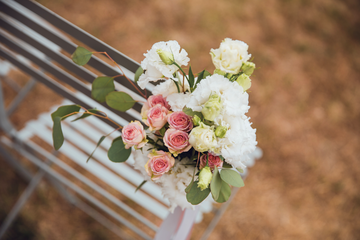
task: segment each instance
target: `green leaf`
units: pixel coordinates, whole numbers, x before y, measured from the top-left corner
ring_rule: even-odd
[[[198,74],[198,76],[195,86],[192,88],[195,90],[197,86],[198,82],[199,83],[208,76],[212,75],[211,74],[211,73],[205,70],[204,70]]]
[[[114,109],[124,112],[131,108],[132,108],[136,101],[129,95],[127,93],[123,92],[110,92],[106,97],[106,101],[107,105]]]
[[[204,189],[202,192],[201,189],[197,187],[198,181],[195,181],[190,188],[189,192],[186,195],[186,197],[189,203],[190,203],[193,205],[197,205],[202,202],[202,201],[206,199],[210,192],[210,188]]]
[[[161,136],[165,136],[164,135],[166,131],[165,125],[164,127],[159,130],[159,131],[161,135]]]
[[[66,116],[64,119],[64,116],[68,115],[75,112],[79,112],[79,111],[81,107],[78,105],[65,105],[60,107],[57,110],[51,114],[51,116],[53,120],[53,122],[56,117],[60,117],[62,121],[63,120],[67,118]]]
[[[226,168],[232,168],[232,165],[231,165],[224,161],[223,164],[223,166],[221,167]]]
[[[229,198],[231,195],[231,190],[230,186],[226,183],[227,182],[221,181],[221,188],[219,193],[219,197],[217,199],[213,199],[217,202],[220,203],[226,202]]]
[[[194,82],[194,76],[190,65],[189,70],[189,76],[188,80],[190,88],[191,90],[193,88]]]
[[[127,149],[126,149],[121,137],[117,137],[119,138],[114,139],[110,148],[108,152],[108,156],[111,161],[116,162],[125,162],[129,157],[131,153],[131,148]]]
[[[186,187],[185,192],[188,193],[189,193],[191,188],[192,188],[194,182],[194,178],[192,178],[192,180],[188,186]]]
[[[137,192],[147,181],[148,180],[144,180],[136,189],[135,192]]]
[[[243,187],[244,185],[244,183],[240,175],[240,174],[233,170],[227,169],[223,169],[220,173],[221,179],[227,183],[235,187]]]
[[[86,161],[87,163],[92,157],[92,156],[96,150],[102,142],[106,137],[107,136],[102,136],[99,140],[95,148]]]
[[[190,108],[184,107],[183,110],[184,113],[190,116],[194,117],[196,115],[202,120],[204,118],[201,112],[198,112],[194,111]]]
[[[244,171],[244,170],[240,168],[235,168],[241,173],[245,172]]]
[[[92,114],[86,113],[84,113],[84,114],[77,118],[71,121],[72,122],[74,122],[81,119],[88,117],[88,116],[92,116]],[[89,109],[88,111],[92,113],[101,113],[101,112],[95,109]],[[102,113],[101,115],[103,115]]]
[[[105,102],[105,99],[106,95],[115,90],[115,87],[113,77],[102,76],[95,79],[92,84],[92,89],[91,94],[94,99],[99,102]]]
[[[213,173],[213,177],[210,184],[211,193],[213,197],[214,200],[217,200],[219,197],[220,192],[222,184],[222,181],[220,177],[219,172],[216,166],[215,167]]]
[[[140,66],[135,73],[135,75],[134,80],[136,84],[137,82],[138,81],[140,76],[143,74],[143,70],[141,66]]]
[[[60,148],[64,141],[64,137],[62,132],[61,123],[61,119],[60,117],[57,117],[53,118],[53,143],[55,150],[61,149]]]
[[[74,63],[81,66],[85,65],[90,59],[93,53],[84,48],[79,46],[80,47],[77,47],[75,51],[72,55],[71,57]]]

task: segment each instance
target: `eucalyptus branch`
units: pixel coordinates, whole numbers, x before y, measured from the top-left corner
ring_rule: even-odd
[[[146,99],[147,99],[146,94],[142,93],[140,89],[127,77],[121,67],[109,56],[107,52],[92,52],[93,54],[98,53],[105,54],[119,69],[122,73],[123,75],[121,76],[124,76],[132,85],[140,94],[142,96]]]

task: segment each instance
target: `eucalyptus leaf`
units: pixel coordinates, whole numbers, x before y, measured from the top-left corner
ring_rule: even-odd
[[[67,118],[69,116],[65,117],[65,116],[75,112],[79,112],[79,111],[81,107],[78,105],[66,105],[59,107],[56,111],[51,114],[51,116],[54,122],[54,118],[59,117],[63,120]]]
[[[99,140],[95,148],[86,161],[87,162],[91,159],[94,153],[99,146],[106,137],[107,136],[102,136]]]
[[[186,195],[186,197],[189,203],[190,203],[193,205],[197,205],[207,198],[206,197],[210,194],[210,188],[207,188],[202,191],[197,185],[199,181],[195,181],[190,188],[189,192]]]
[[[62,132],[61,123],[61,119],[58,115],[57,117],[53,118],[53,143],[55,150],[59,150],[62,145],[64,141],[64,137]]]
[[[84,113],[84,114],[77,118],[71,121],[74,122],[81,119],[91,116],[92,116],[92,114],[86,113]],[[88,111],[95,114],[98,113],[99,113],[101,112],[95,109],[89,109]]]
[[[133,107],[133,106],[136,102],[130,95],[124,92],[110,92],[106,97],[106,101],[107,105],[114,109],[124,112]]]
[[[139,77],[143,74],[143,70],[141,66],[136,70],[134,79],[135,83],[137,83],[139,79]]]
[[[80,47],[77,47],[75,51],[72,55],[71,57],[74,63],[81,66],[85,65],[90,59],[93,53],[84,48],[79,46]]]
[[[221,187],[218,198],[213,200],[219,203],[222,203],[227,201],[231,195],[231,189],[229,185],[225,181],[221,181]]]
[[[115,90],[115,87],[113,77],[102,76],[95,79],[92,84],[92,89],[91,94],[94,99],[99,102],[105,102],[105,99],[106,95]]]
[[[222,184],[222,182],[221,178],[219,174],[219,172],[216,166],[215,165],[213,173],[213,177],[210,184],[211,193],[213,197],[214,200],[217,200],[219,197],[220,192]]]
[[[229,169],[223,169],[220,173],[221,179],[227,183],[235,187],[243,187],[244,185],[244,183],[239,173],[233,170]]]
[[[188,193],[190,192],[190,190],[192,187],[194,183],[194,178],[192,178],[192,180],[188,186],[186,187],[185,192]]]
[[[117,137],[119,138],[114,139],[110,148],[108,152],[108,156],[111,161],[116,162],[125,162],[129,157],[131,153],[131,148],[127,149],[126,149],[121,137]]]
[[[136,189],[135,192],[137,192],[147,181],[148,180],[144,180]]]

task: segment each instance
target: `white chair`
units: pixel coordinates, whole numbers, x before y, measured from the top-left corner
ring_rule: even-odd
[[[136,187],[143,181],[143,177],[129,165],[133,161],[130,157],[127,163],[117,164],[108,160],[106,151],[110,146],[111,140],[119,136],[118,132],[105,139],[94,154],[92,159],[86,164],[86,160],[95,147],[100,137],[114,130],[114,124],[92,117],[71,123],[69,118],[63,125],[64,136],[67,139],[59,152],[49,152],[32,139],[37,138],[52,146],[52,123],[50,114],[55,108],[41,115],[35,120],[29,121],[22,130],[16,131],[9,120],[9,116],[34,84],[35,80],[45,85],[66,99],[63,104],[78,104],[88,109],[96,108],[107,113],[111,119],[123,125],[134,119],[140,119],[141,104],[135,104],[133,108],[125,113],[115,111],[91,99],[90,84],[97,76],[92,72],[73,63],[62,51],[73,53],[77,46],[54,28],[61,30],[96,51],[106,51],[124,70],[126,75],[132,80],[139,64],[33,1],[23,0],[12,1],[2,0],[0,4],[0,56],[32,77],[31,84],[19,91],[19,95],[9,109],[5,108],[0,84],[0,127],[6,134],[1,137],[0,152],[11,165],[29,181],[29,185],[11,211],[0,229],[0,239],[43,177],[47,178],[52,185],[72,204],[78,207],[115,233],[122,239],[188,239],[195,221],[201,221],[202,213],[212,211],[212,202],[210,197],[194,210],[189,209],[184,211],[178,208],[170,215],[167,209],[168,202],[162,198],[160,188],[150,181],[135,193]],[[118,70],[96,57],[92,57],[88,65],[105,75],[112,76],[121,74]],[[128,91],[135,99],[144,100],[136,92],[133,86],[122,77],[116,79],[116,89]],[[14,149],[40,169],[34,174],[24,167],[11,153]],[[228,202],[220,208],[202,239],[206,239],[226,208]],[[160,227],[154,224],[152,219],[164,220]],[[56,78],[57,82],[41,72],[51,73]],[[4,73],[2,79],[6,78],[7,63],[3,63]],[[252,158],[258,158],[261,153],[259,149]],[[7,79],[8,84],[12,80]],[[41,71],[34,66],[40,67]]]

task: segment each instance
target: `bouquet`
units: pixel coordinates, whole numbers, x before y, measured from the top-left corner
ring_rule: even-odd
[[[250,60],[251,56],[248,52],[248,45],[241,41],[226,38],[217,49],[211,49],[210,53],[215,69],[213,74],[205,70],[194,76],[191,67],[185,69],[190,60],[185,50],[175,41],[161,42],[155,43],[149,51],[144,54],[145,58],[135,75],[135,81],[140,88],[139,93],[146,99],[141,110],[142,121],[135,120],[123,127],[116,128],[122,132],[121,137],[114,139],[108,153],[109,159],[116,162],[124,162],[133,153],[134,167],[143,174],[145,179],[138,189],[147,181],[153,181],[160,185],[163,194],[170,202],[172,210],[177,206],[188,208],[200,203],[210,195],[217,202],[221,203],[227,201],[231,194],[231,186],[242,187],[244,184],[240,174],[243,170],[249,154],[254,151],[257,143],[255,132],[246,114],[249,108],[247,91],[251,85],[250,77],[256,66]],[[130,109],[136,102],[127,93],[115,91],[113,80],[116,77],[99,77],[92,83],[92,95],[96,100],[107,103],[110,107],[122,111]],[[63,141],[60,121],[69,116],[80,113],[81,106],[70,105],[61,107],[52,114],[54,125],[53,132],[55,149],[59,149]],[[71,58],[79,65],[85,65],[93,53],[79,46]],[[92,115],[110,120],[105,113],[95,109],[85,110],[77,120]],[[157,82],[152,91],[153,95],[147,98],[143,91],[150,82]],[[104,136],[98,141],[98,147],[106,136]]]

